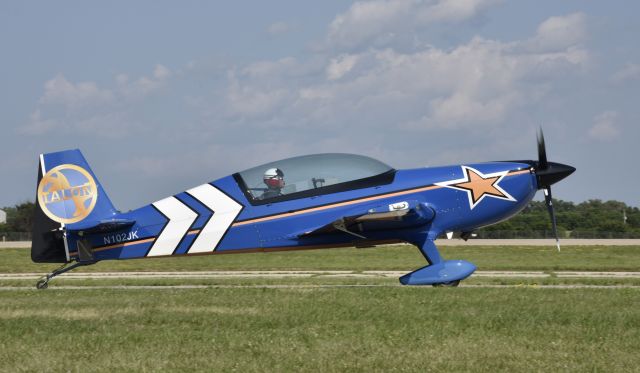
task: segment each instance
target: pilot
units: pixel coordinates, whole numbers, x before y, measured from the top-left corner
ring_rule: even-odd
[[[281,191],[285,184],[284,177],[284,173],[280,169],[276,168],[271,168],[266,170],[263,177],[263,182],[267,185],[268,189],[260,196],[260,199],[266,199],[282,195]]]

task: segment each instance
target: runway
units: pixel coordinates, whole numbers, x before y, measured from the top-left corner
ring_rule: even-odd
[[[96,272],[92,273],[74,272],[65,274],[59,278],[67,280],[90,280],[119,279],[123,280],[162,279],[186,280],[201,279],[274,279],[311,278],[319,280],[326,279],[365,279],[398,278],[408,271],[329,271],[316,270],[314,271],[215,271],[163,272]],[[57,285],[55,280],[50,289],[61,290],[156,290],[249,288],[286,289],[358,288],[379,288],[383,287],[416,288],[404,286],[398,283],[380,284],[220,284],[134,285]],[[469,278],[536,279],[554,278],[575,279],[640,279],[640,272],[571,271],[477,271]],[[621,284],[609,285],[577,284],[467,284],[463,281],[459,287],[468,288],[519,288],[552,289],[640,289],[640,285],[625,285]],[[43,277],[43,273],[0,273],[0,285],[2,280],[35,280]],[[33,290],[34,286],[0,286],[0,290]],[[433,288],[428,286],[421,288]]]
[[[61,278],[82,280],[93,279],[232,279],[261,279],[312,278],[397,278],[407,273],[407,271],[328,271],[316,270],[314,271],[203,271],[149,272],[73,272],[64,274]],[[551,272],[539,271],[477,271],[470,277],[487,278],[573,278],[596,279],[640,279],[640,272],[616,272],[594,271],[555,271]],[[0,280],[29,280],[41,278],[45,273],[0,273]]]

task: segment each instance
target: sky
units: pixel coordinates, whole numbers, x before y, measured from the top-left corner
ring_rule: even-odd
[[[578,202],[590,199],[616,199],[640,207],[638,167],[640,130],[640,48],[638,43],[640,3],[621,1],[380,0],[362,1],[112,1],[0,2],[0,186],[0,207],[35,199],[38,154],[79,147],[115,205],[125,212],[181,191],[269,161],[310,153],[341,152],[369,155],[398,169],[496,160],[537,159],[536,130],[543,127],[549,160],[573,165],[578,171],[554,187],[554,198]]]

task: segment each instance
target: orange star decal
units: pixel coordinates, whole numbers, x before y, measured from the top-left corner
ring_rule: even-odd
[[[469,201],[470,208],[472,209],[486,197],[491,197],[511,201],[517,201],[512,196],[499,186],[499,183],[509,170],[490,174],[485,174],[471,167],[461,165],[464,177],[461,179],[452,180],[444,182],[436,183],[436,185],[459,190],[466,191]]]

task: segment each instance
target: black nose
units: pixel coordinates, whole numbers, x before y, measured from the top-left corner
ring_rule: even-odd
[[[552,162],[548,162],[546,168],[542,169],[538,167],[535,167],[535,172],[537,177],[538,189],[542,189],[556,183],[561,180],[573,173],[576,169],[571,166],[559,163]]]

